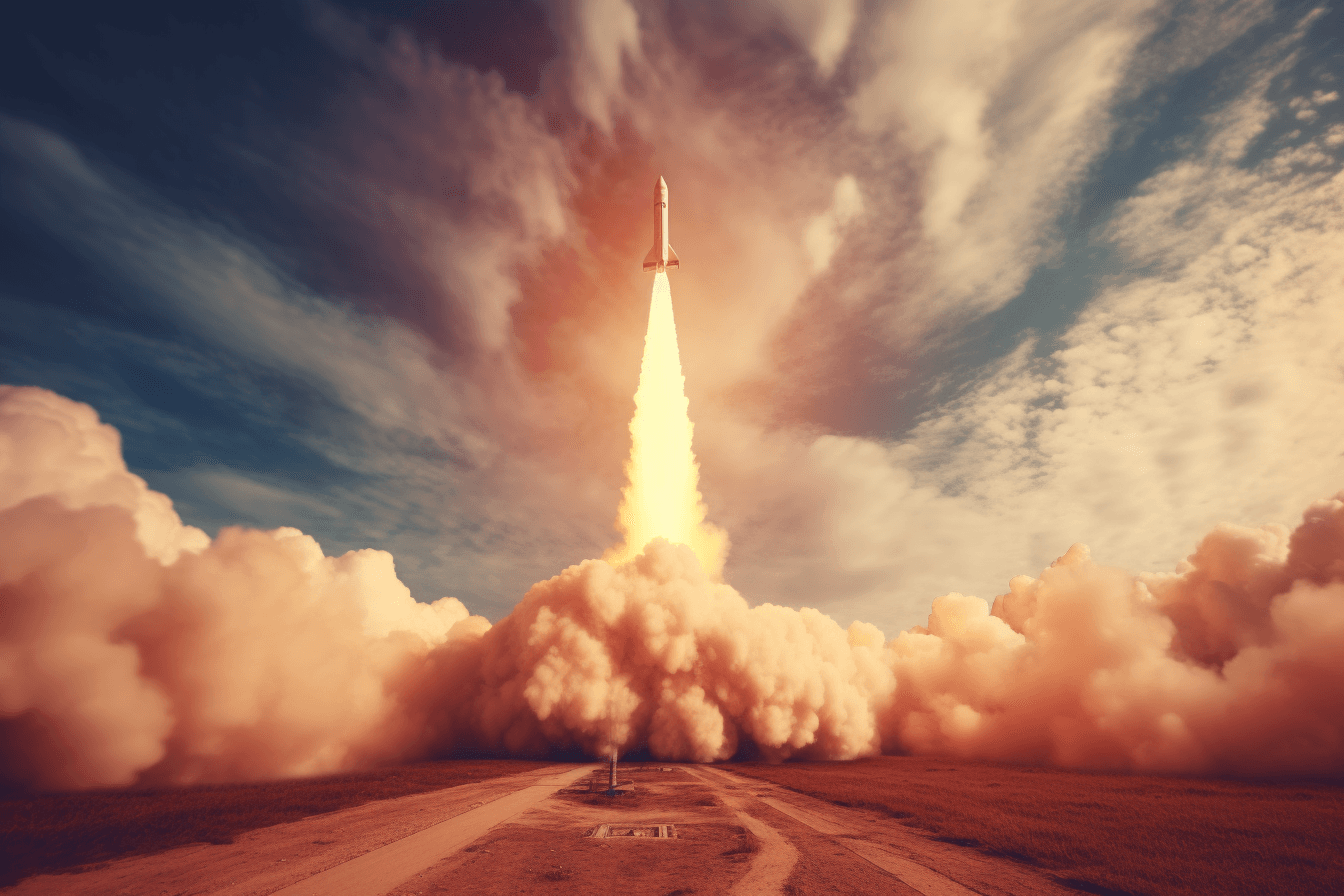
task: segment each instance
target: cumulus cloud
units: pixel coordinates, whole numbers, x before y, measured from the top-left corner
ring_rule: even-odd
[[[131,512],[115,503],[70,507],[60,499],[69,486],[60,468],[32,468],[37,456],[86,456],[116,467],[116,446],[97,425],[34,426],[30,420],[87,425],[92,410],[43,390],[10,388],[0,396],[7,445],[0,476],[28,479],[31,497],[0,512],[0,749],[9,779],[38,788],[76,788],[133,783],[238,780],[318,773],[468,749],[534,756],[576,747],[592,755],[643,747],[656,757],[708,762],[744,755],[843,759],[885,752],[940,753],[1086,767],[1198,772],[1337,773],[1343,770],[1344,499],[1314,502],[1297,529],[1220,526],[1173,574],[1138,576],[1094,563],[1078,544],[1036,578],[1019,575],[993,603],[952,592],[934,600],[926,624],[887,640],[878,628],[858,621],[845,629],[818,610],[751,605],[733,588],[710,580],[689,547],[656,540],[627,564],[588,560],[534,586],[509,616],[493,627],[452,598],[418,604],[396,576],[391,555],[366,549],[331,558],[299,531],[226,529],[208,545],[166,563],[147,554]]]

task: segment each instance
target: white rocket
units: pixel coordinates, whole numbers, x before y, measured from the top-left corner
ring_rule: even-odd
[[[665,180],[660,176],[654,188],[654,239],[653,246],[643,263],[643,271],[648,272],[663,272],[668,268],[679,267],[679,259],[669,243],[668,228],[668,189]]]

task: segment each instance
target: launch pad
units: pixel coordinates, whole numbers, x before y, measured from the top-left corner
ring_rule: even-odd
[[[619,825],[606,823],[599,825],[587,834],[588,838],[599,839],[619,837],[626,837],[656,839],[679,839],[675,824],[643,825]]]

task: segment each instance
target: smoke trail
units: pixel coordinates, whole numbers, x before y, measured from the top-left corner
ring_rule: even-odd
[[[706,509],[698,489],[698,466],[692,448],[692,430],[679,354],[668,276],[664,271],[655,274],[639,384],[635,399],[636,410],[630,424],[632,451],[626,466],[627,481],[616,523],[626,542],[605,557],[611,563],[622,564],[638,556],[652,539],[662,537],[673,543],[690,545],[710,579],[720,578],[727,551],[727,534],[706,521]]]

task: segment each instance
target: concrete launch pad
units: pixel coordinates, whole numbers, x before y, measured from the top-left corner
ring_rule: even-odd
[[[613,837],[634,837],[654,839],[678,839],[676,825],[672,824],[644,825],[627,825],[606,823],[598,826],[588,833],[587,837],[599,839]]]

